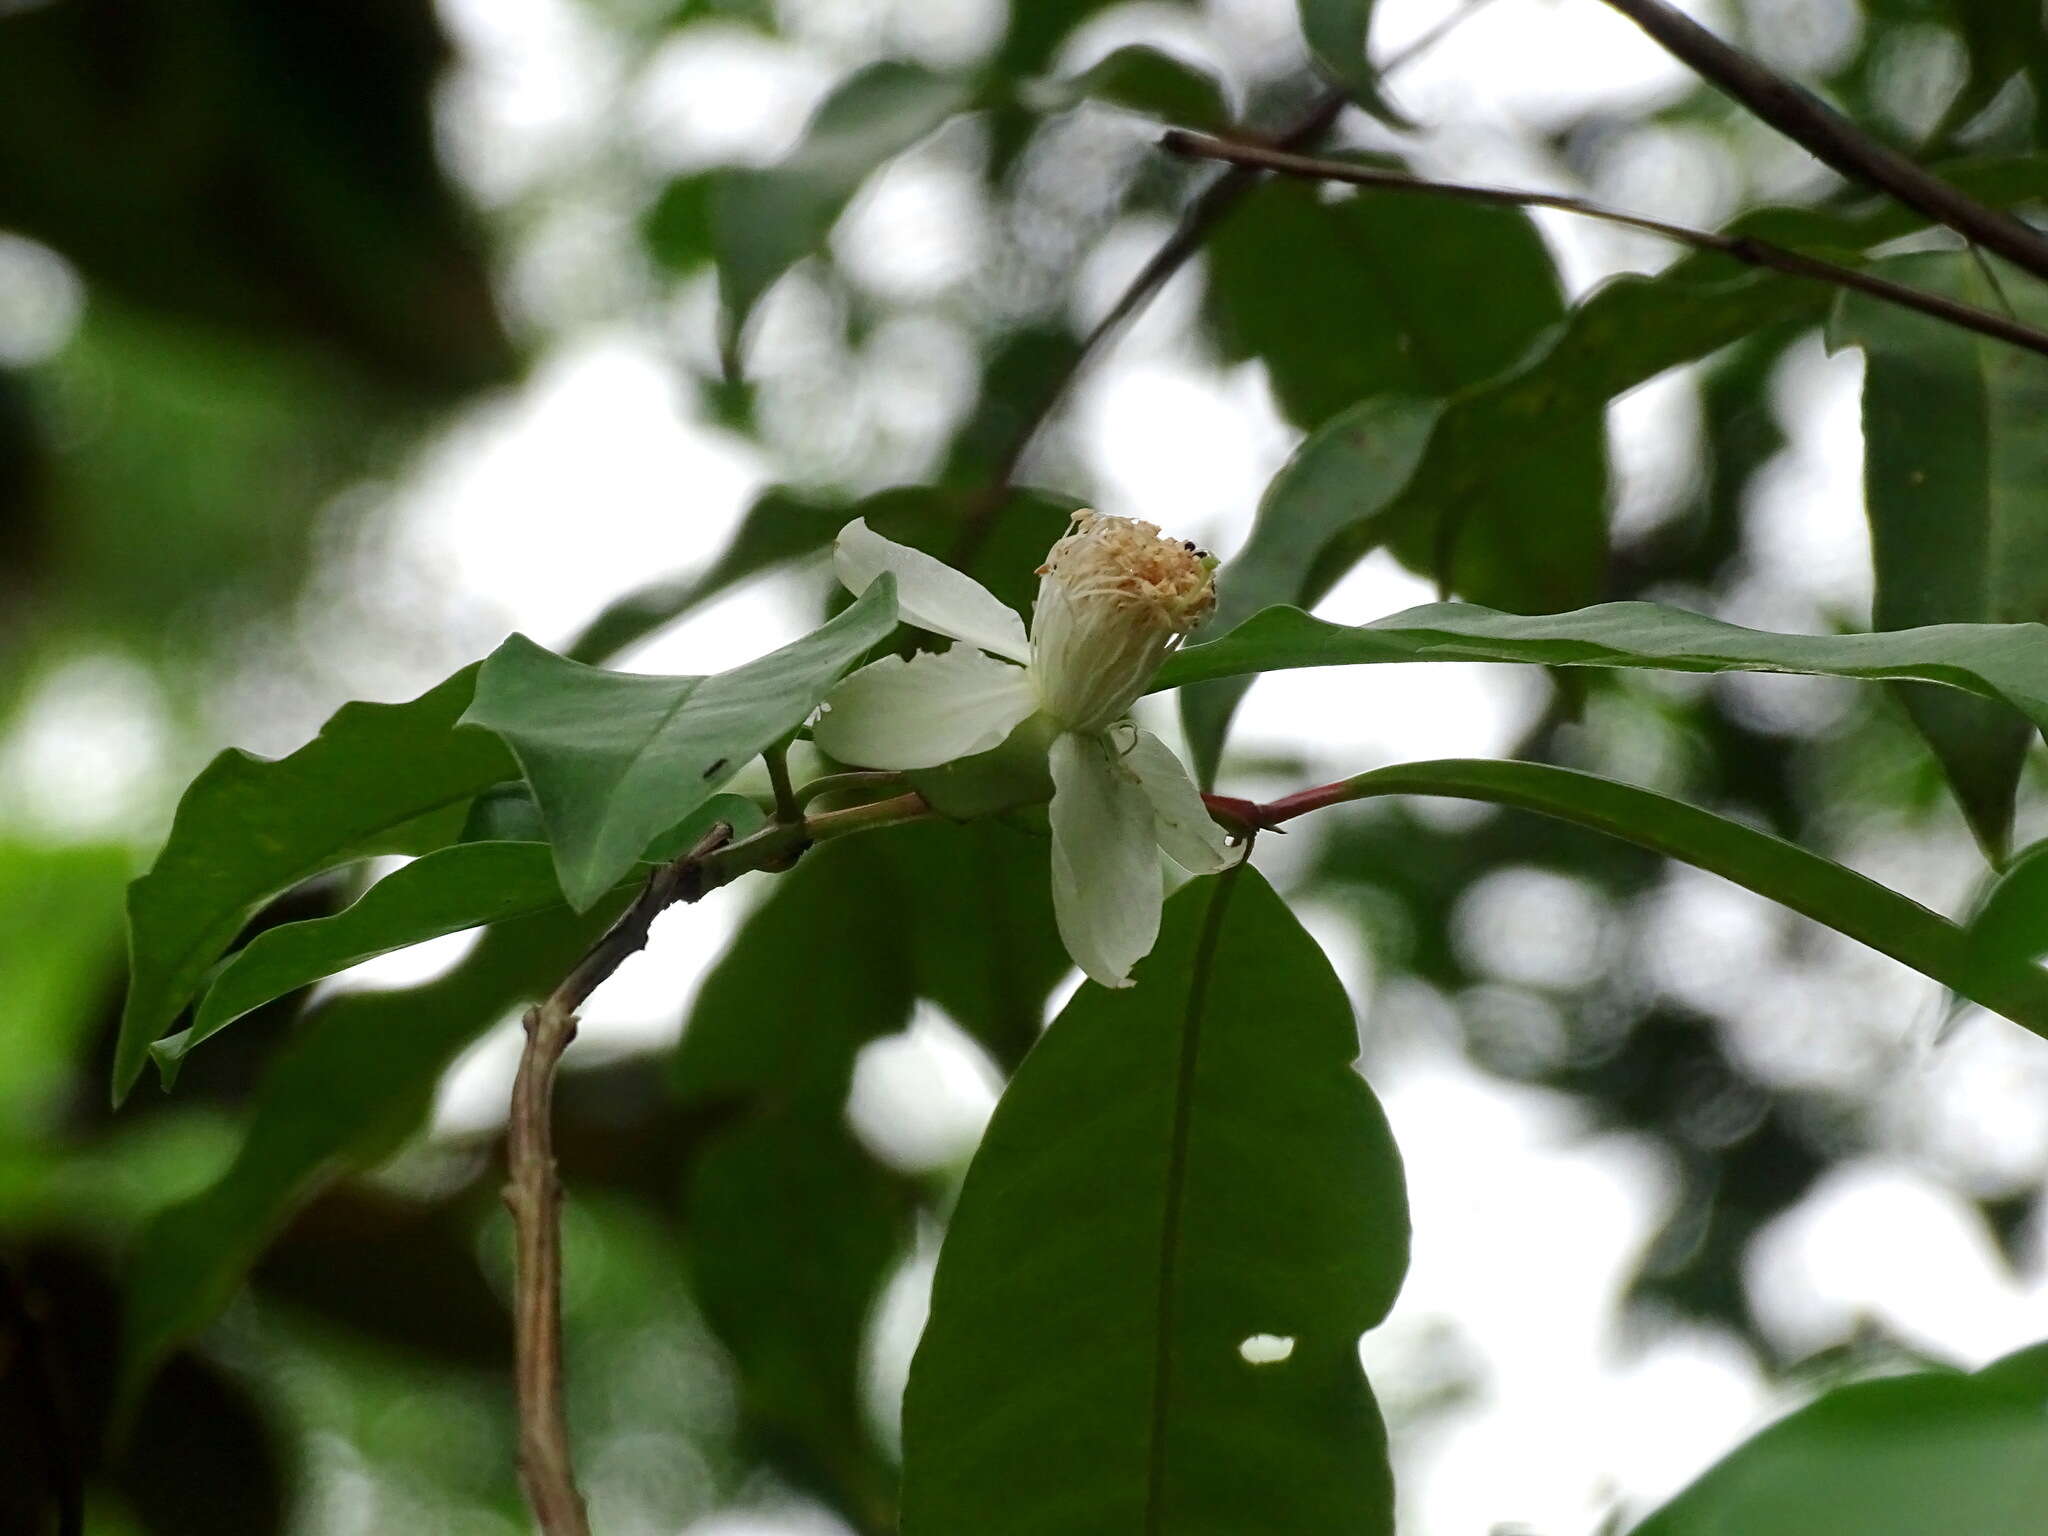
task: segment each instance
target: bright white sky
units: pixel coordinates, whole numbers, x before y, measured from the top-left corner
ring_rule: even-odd
[[[706,355],[708,294],[666,310],[638,291],[623,251],[641,182],[582,173],[627,144],[652,172],[778,153],[831,81],[861,59],[892,50],[943,63],[975,55],[998,22],[997,1],[785,4],[798,44],[698,26],[636,71],[575,0],[442,0],[463,61],[443,95],[446,154],[480,201],[522,229],[506,278],[520,322],[547,339],[543,361],[523,388],[467,411],[390,488],[362,556],[448,624],[395,662],[374,613],[307,616],[329,657],[293,739],[351,692],[401,697],[515,629],[559,643],[616,592],[709,559],[776,465],[701,418],[671,359]],[[1566,1102],[1480,1076],[1457,1057],[1447,1001],[1412,985],[1378,989],[1350,931],[1312,912],[1362,1007],[1379,1089],[1407,1158],[1416,1223],[1415,1264],[1396,1314],[1363,1348],[1394,1423],[1407,1533],[1456,1536],[1502,1527],[1565,1536],[1667,1493],[1782,1406],[1739,1341],[1690,1326],[1619,1331],[1614,1302],[1671,1194],[1653,1149],[1580,1126]],[[1872,1317],[1937,1354],[1973,1364],[2040,1335],[2042,1264],[2015,1287],[1949,1180],[1987,1189],[2034,1187],[2048,1161],[2048,1045],[1984,1018],[1928,1051],[1929,989],[1853,945],[1821,943],[1792,971],[1771,909],[1711,878],[1674,870],[1655,907],[1656,983],[1720,1019],[1760,1071],[1870,1094],[1897,1135],[1898,1155],[1844,1167],[1765,1237],[1750,1276],[1769,1329],[1790,1349],[1820,1349]],[[1261,488],[1293,445],[1255,367],[1224,374],[1187,341],[1198,276],[1179,279],[1082,387],[1048,451],[1077,461],[1106,511],[1141,514],[1226,552],[1240,542]],[[1677,68],[1596,0],[1498,0],[1398,80],[1409,113],[1440,128],[1417,148],[1426,169],[1511,183],[1570,186],[1538,136],[1594,103],[1633,110],[1683,88]],[[1748,509],[1757,574],[1727,616],[1793,630],[1868,606],[1854,356],[1826,359],[1815,344],[1786,368],[1773,403],[1792,438]],[[1342,773],[1401,758],[1502,752],[1542,704],[1542,683],[1513,669],[1436,666],[1285,674],[1260,683],[1242,716],[1241,744],[1306,753],[1311,773]],[[819,293],[796,278],[774,296],[753,353],[757,374],[810,411],[808,444],[882,443],[876,478],[945,432],[964,339],[938,307],[849,360],[818,339]],[[166,742],[134,668],[92,657],[51,678],[0,757],[5,797],[45,828],[106,831],[165,768]],[[972,182],[928,145],[877,180],[834,239],[858,281],[907,303],[948,293],[983,257]],[[985,1064],[943,1018],[924,1017],[865,1061],[851,1111],[862,1134],[893,1158],[932,1167],[964,1156],[994,1100]],[[728,891],[659,925],[652,946],[592,1000],[579,1050],[592,1056],[664,1041],[751,896]],[[714,672],[799,633],[824,577],[744,587],[628,658],[638,670]],[[1539,986],[1570,942],[1597,943],[1602,915],[1535,878],[1494,888],[1469,924],[1476,955],[1506,986]],[[1213,57],[1284,66],[1295,43],[1285,0],[1214,0],[1206,13],[1132,5],[1083,36],[1073,63],[1140,36]],[[1719,153],[1661,130],[1616,151],[1592,190],[1653,215],[1712,223],[1745,191]],[[1647,523],[1691,467],[1694,390],[1681,375],[1615,407],[1621,518]],[[46,289],[49,302],[0,315],[0,357],[58,345],[78,300],[60,264],[0,241],[0,267]],[[473,1052],[446,1086],[439,1119],[447,1130],[489,1125],[501,1112],[514,1046],[502,1031]],[[1852,0],[1786,0],[1781,63],[1810,70],[1854,40]],[[1667,259],[1655,245],[1545,219],[1574,292],[1615,270]],[[893,1289],[878,1326],[877,1394],[885,1414],[917,1329],[928,1255]],[[1162,231],[1134,223],[1082,256],[1078,325],[1097,314]],[[1331,616],[1368,619],[1432,596],[1419,580],[1375,558],[1330,597]],[[1964,877],[1914,842],[1859,849],[1863,861],[1953,910]],[[1737,685],[1761,716],[1795,729],[1834,697],[1784,678]],[[1452,0],[1381,0],[1375,39],[1389,53],[1436,24]],[[693,1526],[691,1536],[819,1536],[818,1519],[769,1513]],[[461,939],[360,969],[348,985],[399,985],[459,954]],[[1773,152],[1751,186],[1793,187],[1813,177],[1797,153]],[[293,745],[232,707],[221,735],[270,752]],[[1547,918],[1559,943],[1532,948],[1496,940]]]

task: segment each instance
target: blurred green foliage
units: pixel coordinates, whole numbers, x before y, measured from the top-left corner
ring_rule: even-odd
[[[224,885],[202,909],[180,885],[160,916],[206,940],[123,956],[122,885],[152,854],[168,805],[80,834],[21,810],[0,826],[0,1534],[45,1536],[75,1461],[97,1532],[520,1531],[506,1354],[509,1238],[482,1143],[419,1134],[450,1063],[565,969],[622,898],[506,920],[437,980],[388,992],[274,996],[192,1059],[178,1093],[105,1108],[109,1069],[131,1078],[225,953],[261,957],[350,907],[367,851],[445,845],[510,765],[487,736],[449,729],[467,694],[433,721],[450,783],[313,848],[279,849],[231,795],[171,839]],[[54,352],[0,364],[0,763],[69,659],[113,655],[140,671],[169,721],[179,768],[216,747],[223,673],[268,657],[386,482],[459,413],[514,385],[554,339],[503,301],[540,209],[479,205],[444,168],[435,105],[457,55],[425,1],[54,0],[0,8],[0,231],[52,252],[81,290],[82,314]],[[759,450],[773,478],[729,545],[625,595],[566,650],[596,664],[741,583],[814,557],[848,516],[973,569],[1022,608],[1049,531],[1098,487],[1056,432],[1023,465],[1030,492],[994,484],[1077,360],[1082,255],[1129,219],[1173,218],[1214,173],[1084,139],[1104,109],[1284,129],[1316,89],[1293,58],[1075,52],[1097,0],[1019,3],[965,63],[875,41],[834,46],[832,89],[786,156],[663,165],[608,121],[584,178],[620,187],[638,325],[720,290],[724,348],[676,348],[678,392]],[[863,1533],[894,1529],[896,1453],[869,1395],[877,1295],[960,1194],[956,1169],[908,1174],[881,1161],[843,1121],[858,1051],[935,1003],[1007,1073],[1030,1051],[1063,974],[1030,817],[829,848],[777,884],[704,986],[677,1054],[570,1072],[560,1089],[573,1423],[600,1530],[675,1530],[717,1508],[799,1489]],[[1259,370],[1304,446],[1269,491],[1240,573],[1260,601],[1314,601],[1381,548],[1459,597],[1536,613],[1606,598],[1726,596],[1748,573],[1743,510],[1784,434],[1770,382],[1831,295],[1702,256],[1568,298],[1552,245],[1520,214],[1323,193],[1294,184],[1259,187],[1207,235],[1195,350]],[[1779,1367],[1742,1278],[1751,1238],[1884,1129],[1851,1094],[1771,1081],[1708,1016],[1642,982],[1656,859],[1568,824],[1499,815],[1453,829],[1401,801],[1334,815],[1292,883],[1364,944],[1379,978],[1435,997],[1479,1069],[1569,1097],[1593,1128],[1625,1130],[1669,1154],[1674,1205],[1630,1280],[1630,1303],[1731,1329]],[[1831,853],[1875,829],[1953,847],[1963,834],[1927,731],[1990,843],[2040,784],[2013,735],[1982,774],[1957,763],[1982,737],[1868,694],[1832,726],[1771,727],[1725,689],[1670,691],[1619,672],[1553,690],[1510,756],[1632,778]],[[1806,83],[1989,202],[2040,200],[2048,54],[2031,8],[1992,0],[1868,0],[1859,31]],[[1930,1401],[1972,1442],[1975,1493],[2040,1460],[2011,1406],[2039,1387],[2011,1362],[1990,1372],[1847,1387],[1738,1452],[1646,1530],[1806,1529],[1909,1474]],[[822,295],[824,346],[853,352],[895,320],[941,321],[968,339],[971,365],[916,485],[818,473],[759,338],[797,287]],[[1705,87],[1552,124],[1545,147],[1562,173],[1592,177],[1614,145],[1663,129],[1699,135],[1744,192],[1731,228],[1852,259],[1925,234],[1897,209],[1824,185],[1765,212],[1757,137]],[[981,271],[938,297],[888,293],[849,269],[839,232],[892,160],[936,142],[965,167],[988,224]],[[1960,539],[1886,567],[1899,483],[1879,451],[1970,446],[1920,407],[1926,369],[1972,368],[1901,324],[1889,354],[1854,305],[1891,432],[1872,439],[1879,624],[2046,616],[2028,592],[1965,612],[1914,585],[1936,553],[1981,576]],[[1502,869],[1544,871],[1606,899],[1619,931],[1586,974],[1548,989],[1502,986],[1458,937],[1471,892]],[[1700,472],[1651,522],[1616,522],[1604,422],[1614,400],[1676,365],[1698,368]],[[693,35],[782,37],[801,7],[594,0],[573,12],[632,72]],[[1367,4],[1302,5],[1326,67],[1365,94]],[[1953,46],[1958,88],[1920,124],[1896,110],[1901,72]],[[1217,694],[1190,693],[1190,735],[1225,774],[1286,767],[1231,758]],[[960,1427],[989,1381],[924,1382],[924,1435]],[[990,1138],[996,1179],[1032,1115],[1057,1144],[1060,1112],[1020,1092]],[[1985,527],[2039,520],[2021,473],[1971,500]],[[2016,1247],[2037,1191],[1970,1190],[2000,1239]],[[1992,902],[1979,941],[2011,958],[2041,950],[2010,900]],[[349,764],[348,795],[420,754],[386,740]],[[948,1265],[1000,1277],[1014,1257],[984,1231]],[[1114,1064],[1045,1056],[1029,1067],[1129,1087]],[[1729,6],[1729,32],[1767,40],[1782,7]],[[1370,1309],[1350,1290],[1302,1326],[1356,1328]],[[1333,1355],[1321,1362],[1357,1423],[1375,1410]],[[1517,1035],[1504,993],[1558,1025],[1554,1039]],[[2035,385],[1984,373],[1986,417]],[[1074,1036],[1125,1000],[1093,998],[1060,1026]],[[1261,925],[1292,924],[1268,894],[1239,894]],[[1096,1048],[1142,1053],[1137,1028]]]

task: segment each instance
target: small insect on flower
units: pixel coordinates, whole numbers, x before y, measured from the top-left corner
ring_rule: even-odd
[[[1045,558],[1029,635],[1018,616],[972,579],[923,553],[884,539],[856,520],[840,532],[835,559],[841,581],[857,594],[886,570],[894,575],[904,621],[961,642],[945,653],[882,660],[849,676],[830,697],[813,735],[820,748],[849,763],[894,770],[930,767],[991,749],[1034,715],[1049,723],[1053,894],[1060,931],[1070,954],[1091,978],[1107,986],[1128,986],[1130,969],[1156,941],[1164,892],[1160,849],[1193,873],[1227,868],[1239,855],[1209,815],[1185,769],[1167,746],[1128,718],[1165,657],[1215,611],[1215,559],[1190,541],[1168,539],[1154,524],[1083,510]]]

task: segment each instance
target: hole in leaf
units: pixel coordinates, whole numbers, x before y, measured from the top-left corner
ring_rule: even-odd
[[[1238,1346],[1239,1355],[1249,1364],[1260,1365],[1284,1362],[1292,1355],[1296,1341],[1291,1337],[1260,1333],[1243,1339]]]

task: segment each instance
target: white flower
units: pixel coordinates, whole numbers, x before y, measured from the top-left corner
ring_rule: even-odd
[[[895,575],[900,613],[912,625],[964,642],[942,654],[886,659],[854,673],[833,692],[813,734],[819,747],[843,761],[881,769],[923,769],[994,748],[1034,714],[1050,721],[1052,880],[1057,923],[1068,951],[1088,976],[1106,986],[1121,987],[1157,938],[1163,895],[1160,849],[1194,874],[1221,871],[1239,856],[1210,817],[1185,769],[1163,741],[1131,723],[1127,714],[1166,655],[1214,609],[1213,561],[1193,546],[1165,539],[1148,523],[1082,511],[1046,558],[1029,636],[1017,614],[972,579],[921,552],[882,538],[857,519],[838,535],[835,564],[842,583],[858,595],[884,570]]]

